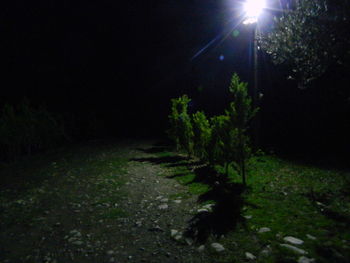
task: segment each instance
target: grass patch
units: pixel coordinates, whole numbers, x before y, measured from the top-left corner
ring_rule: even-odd
[[[245,252],[253,253],[257,258],[259,262],[296,262],[300,256],[281,246],[284,237],[291,236],[301,239],[305,242],[297,247],[307,251],[308,258],[314,258],[319,262],[348,262],[350,255],[350,173],[324,169],[292,163],[274,156],[256,156],[250,161],[247,181],[249,186],[242,196],[245,204],[240,212],[242,217],[246,218],[243,224],[238,224],[234,230],[228,232],[220,241],[227,248],[227,252],[219,256],[215,254],[216,262],[246,262]],[[162,166],[170,168],[169,177],[173,178],[182,184],[188,186],[188,192],[175,194],[172,198],[187,197],[194,195],[204,196],[209,195],[213,189],[213,184],[203,179],[200,175],[196,174],[195,166],[189,161],[182,160],[172,163],[163,163]],[[232,184],[241,184],[241,178],[231,169],[228,181]],[[264,233],[258,233],[262,227],[269,227],[271,231]],[[168,152],[164,152],[162,156],[171,157]],[[222,168],[218,167],[217,172],[222,172]],[[203,204],[208,201],[204,199]]]
[[[102,218],[105,219],[115,219],[123,217],[127,217],[128,215],[125,211],[119,208],[111,208],[107,210],[102,214]]]

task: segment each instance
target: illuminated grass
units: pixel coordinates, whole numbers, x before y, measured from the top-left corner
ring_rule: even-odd
[[[258,262],[294,262],[298,260],[298,255],[280,246],[285,236],[293,236],[304,240],[304,244],[299,247],[308,252],[308,257],[315,258],[320,262],[348,262],[350,255],[350,175],[344,172],[325,170],[314,167],[296,164],[271,156],[260,156],[252,159],[249,166],[248,187],[243,196],[246,203],[241,212],[242,216],[246,216],[251,219],[245,220],[245,224],[239,224],[235,230],[228,233],[220,242],[227,248],[227,252],[221,256],[213,255],[217,262],[246,262],[245,252],[253,253],[258,258]],[[171,173],[181,184],[189,186],[187,195],[202,195],[210,190],[211,186],[202,182],[196,182],[196,175],[189,162],[181,162],[175,167],[171,169]],[[229,178],[231,183],[241,183],[241,178],[231,170]],[[270,247],[271,251],[266,257],[260,254],[265,247]],[[261,227],[268,227],[272,231],[264,233],[257,233]],[[309,239],[307,235],[315,236],[316,240]],[[219,167],[218,172],[223,170]],[[169,157],[169,153],[165,154]]]

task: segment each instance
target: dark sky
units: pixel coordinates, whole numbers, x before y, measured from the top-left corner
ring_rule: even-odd
[[[44,97],[63,95],[69,98],[74,98],[79,94],[89,97],[90,93],[99,93],[102,97],[107,93],[118,90],[123,94],[138,92],[144,92],[167,85],[171,82],[179,81],[196,68],[210,63],[210,58],[219,61],[223,45],[229,43],[232,53],[225,53],[225,59],[246,52],[248,42],[238,45],[229,39],[221,45],[212,45],[191,62],[191,57],[234,24],[235,15],[228,7],[225,1],[203,1],[163,0],[118,2],[118,1],[89,1],[12,1],[1,8],[1,31],[2,35],[1,48],[2,83],[8,94]],[[240,36],[237,42],[247,40]],[[212,46],[218,47],[214,52]],[[249,61],[239,61],[244,63]]]
[[[244,29],[236,39],[230,35],[221,45],[219,41],[236,22],[237,15],[231,8],[237,6],[237,1],[187,0],[113,1],[109,0],[61,1],[32,1],[16,0],[2,3],[0,9],[0,30],[2,37],[0,45],[2,102],[15,102],[26,96],[35,104],[45,103],[52,110],[85,114],[92,111],[99,115],[123,115],[125,119],[136,117],[146,119],[153,114],[165,111],[169,104],[169,98],[179,95],[184,92],[195,94],[199,86],[208,91],[215,104],[220,104],[219,100],[225,92],[223,87],[227,82],[227,76],[234,71],[249,72],[249,30]],[[216,37],[218,41],[204,49],[208,43]],[[203,48],[203,52],[191,60],[194,55]]]

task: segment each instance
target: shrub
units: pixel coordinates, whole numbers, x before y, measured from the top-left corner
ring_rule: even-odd
[[[182,96],[171,100],[172,105],[171,108],[171,113],[169,116],[170,124],[170,128],[168,132],[171,139],[175,142],[177,150],[182,149],[186,151],[189,157],[191,157],[193,152],[193,130],[192,126],[191,119],[188,113],[188,103],[191,101],[186,94]]]
[[[226,144],[228,140],[227,138],[228,134],[228,116],[224,115],[220,115],[212,117],[210,122],[211,128],[211,137],[207,148],[208,156],[208,161],[211,166],[220,165],[225,165],[226,156],[229,152],[225,152]]]
[[[230,104],[229,109],[225,111],[229,119],[229,128],[231,135],[229,136],[230,140],[230,147],[232,147],[232,156],[230,156],[233,166],[236,170],[242,177],[243,184],[246,184],[246,161],[249,159],[251,152],[249,144],[249,137],[247,133],[247,130],[250,122],[255,115],[259,109],[252,107],[252,101],[248,94],[247,87],[248,83],[241,82],[238,75],[234,74],[231,80],[229,90],[233,96],[233,100]]]
[[[226,176],[228,175],[229,167],[232,166],[242,178],[243,184],[246,185],[246,163],[251,154],[250,143],[249,137],[247,133],[248,127],[251,120],[258,111],[252,105],[252,101],[248,94],[247,87],[247,83],[241,82],[237,74],[233,74],[229,88],[233,99],[224,115],[215,116],[211,118],[209,122],[206,116],[203,112],[198,112],[192,115],[192,123],[187,111],[187,105],[191,100],[185,95],[176,99],[172,99],[171,115],[169,116],[171,127],[168,133],[175,143],[178,149],[185,149],[190,157],[193,152],[199,158],[208,162],[210,166],[220,165],[224,167],[226,172]]]
[[[56,145],[66,138],[64,131],[63,122],[58,120],[59,118],[50,113],[44,108],[35,109],[29,105],[28,100],[23,100],[21,104],[16,108],[9,104],[6,104],[3,108],[0,118],[0,145],[2,150],[1,154],[3,159],[12,160],[16,160],[21,154],[30,154],[35,151],[47,149]]]
[[[199,111],[192,115],[193,137],[194,154],[199,158],[202,160],[207,160],[208,158],[208,147],[211,137],[211,129],[210,124],[204,112]]]

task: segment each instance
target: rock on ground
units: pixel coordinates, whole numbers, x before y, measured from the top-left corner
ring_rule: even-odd
[[[304,241],[300,239],[290,236],[287,236],[283,238],[283,240],[292,244],[296,245],[300,245],[304,243]]]
[[[308,258],[304,256],[302,256],[298,259],[298,263],[311,263],[315,262],[315,259],[311,258]]]
[[[271,229],[267,227],[263,227],[259,229],[258,233],[263,233],[271,231]]]
[[[203,252],[205,249],[205,245],[202,245],[198,247],[197,250],[199,252]]]
[[[308,253],[304,250],[288,244],[280,244],[280,246],[287,248],[290,250],[294,251],[295,253],[303,255]]]
[[[212,242],[211,247],[215,249],[216,252],[221,252],[225,250],[225,248],[219,243],[213,243]]]
[[[256,259],[256,255],[255,257],[252,253],[248,252],[245,252],[245,255],[247,259],[251,260],[255,260]]]
[[[312,240],[316,240],[316,237],[313,236],[309,234],[307,234],[306,237]]]

